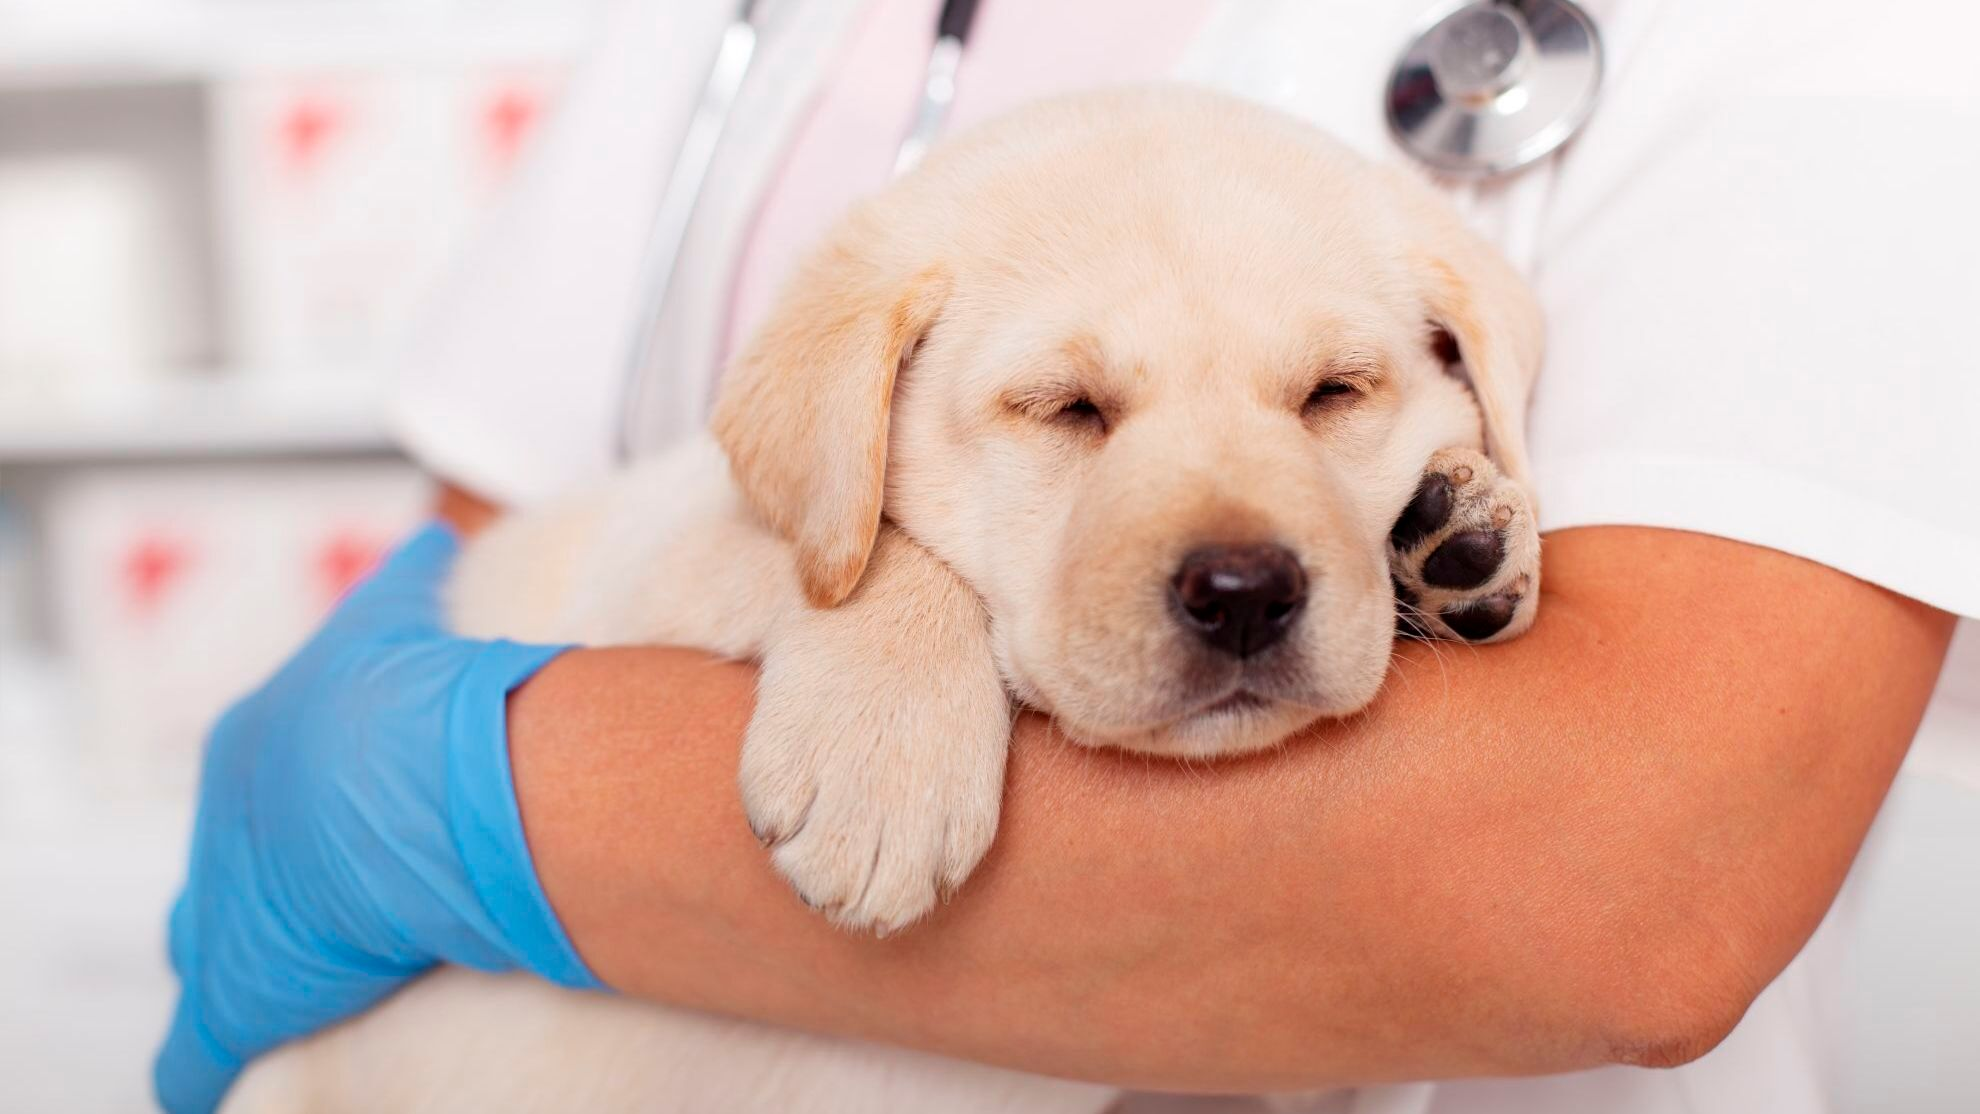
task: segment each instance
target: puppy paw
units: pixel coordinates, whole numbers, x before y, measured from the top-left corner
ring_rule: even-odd
[[[746,736],[740,772],[742,799],[750,826],[801,899],[843,927],[885,935],[913,923],[960,886],[988,849],[998,824],[1012,715],[1010,701],[994,663],[980,601],[928,583],[890,603],[882,597],[903,587],[886,582],[923,557],[894,555],[895,566],[836,609],[806,612],[774,637],[765,654],[755,714]]]
[[[1504,476],[1482,452],[1455,447],[1433,455],[1417,491],[1390,532],[1390,565],[1398,602],[1399,621],[1405,631],[1419,637],[1483,643],[1513,639],[1531,626],[1537,609],[1540,569],[1540,545],[1530,497],[1522,486]]]

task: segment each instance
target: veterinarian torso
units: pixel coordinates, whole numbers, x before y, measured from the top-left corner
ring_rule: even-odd
[[[1967,616],[1908,765],[1830,921],[1718,1051],[1676,1072],[1611,1069],[1543,1080],[1392,1087],[1304,1100],[1312,1110],[1648,1114],[1758,1110],[1931,1109],[1947,1095],[1980,1093],[1980,1065],[1931,1040],[1980,1027],[1980,872],[1980,583],[1980,498],[1971,446],[1980,443],[1980,361],[1970,329],[1980,298],[1980,222],[1934,224],[1980,181],[1980,78],[1963,51],[1980,35],[1980,8],[1896,0],[1869,18],[1857,0],[1588,0],[1609,44],[1609,75],[1597,115],[1566,151],[1503,183],[1453,188],[1459,203],[1530,275],[1550,315],[1549,356],[1530,426],[1544,528],[1631,523],[1689,529],[1789,551]],[[524,505],[613,466],[627,329],[636,311],[642,239],[732,0],[623,0],[512,203],[415,350],[395,414],[404,441],[433,470],[499,501]],[[768,7],[758,62],[712,170],[656,340],[657,367],[636,430],[650,448],[700,425],[724,355],[754,324],[794,258],[850,200],[885,183],[917,97],[939,0],[785,0]],[[962,69],[949,131],[1053,91],[1169,75],[1221,86],[1297,112],[1380,157],[1394,158],[1378,96],[1396,49],[1432,5],[1416,0],[984,0]]]

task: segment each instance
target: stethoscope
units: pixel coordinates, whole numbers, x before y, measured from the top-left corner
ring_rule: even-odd
[[[681,143],[648,239],[641,272],[639,315],[622,376],[616,453],[621,463],[635,456],[642,388],[654,358],[660,325],[680,260],[683,242],[720,142],[757,54],[761,0],[742,0],[720,38],[716,55]],[[935,42],[926,61],[919,104],[897,151],[893,170],[897,176],[916,166],[936,137],[954,99],[957,75],[979,0],[944,0],[938,16]]]
[[[1440,175],[1485,180],[1515,173],[1554,152],[1580,129],[1593,110],[1603,75],[1603,48],[1597,26],[1575,0],[1462,0],[1436,14],[1399,55],[1384,91],[1389,131],[1405,153]],[[647,241],[640,282],[639,316],[622,374],[618,453],[622,462],[634,454],[641,398],[684,240],[739,94],[757,57],[761,0],[743,0],[720,37],[718,48],[667,180]],[[944,0],[925,68],[919,104],[895,155],[896,176],[917,166],[938,134],[955,96],[956,78],[977,8],[977,0]]]

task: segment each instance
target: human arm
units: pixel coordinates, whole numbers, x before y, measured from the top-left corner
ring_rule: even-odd
[[[735,758],[749,707],[750,671],[670,649],[582,650],[559,659],[511,697],[511,757],[524,825],[544,889],[582,956],[603,981],[629,994],[1059,1074],[1163,1088],[1261,1090],[1380,1079],[1558,1070],[1608,1061],[1676,1063],[1710,1048],[1799,947],[1827,907],[1917,724],[1952,626],[1947,615],[1814,564],[1757,547],[1673,531],[1599,527],[1550,537],[1545,620],[1519,642],[1482,651],[1406,647],[1391,688],[1365,718],[1324,727],[1276,754],[1198,768],[1072,748],[1033,716],[1020,723],[999,843],[953,904],[900,938],[878,941],[836,932],[789,896],[744,826],[734,791]]]

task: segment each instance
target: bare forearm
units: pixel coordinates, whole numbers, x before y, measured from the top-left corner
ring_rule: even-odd
[[[1054,1073],[1165,1087],[1263,1089],[1382,1078],[1554,1070],[1616,1058],[1651,1061],[1686,1056],[1721,1032],[1791,955],[1825,910],[1914,729],[1951,625],[1942,615],[1793,559],[1716,540],[1604,529],[1552,539],[1545,619],[1525,640],[1488,650],[1405,648],[1392,687],[1367,717],[1327,727],[1273,755],[1194,768],[1072,748],[1031,717],[1018,728],[1003,825],[994,851],[951,906],[898,938],[879,941],[839,933],[793,899],[747,831],[733,785],[752,672],[677,650],[590,650],[562,658],[514,697],[510,733],[518,793],[540,875],[579,948],[603,979],[628,993],[830,1032],[860,1035]],[[1836,685],[1830,656],[1864,654],[1914,665]],[[1757,562],[1739,580],[1779,588],[1730,597],[1714,588],[1726,563]],[[1713,629],[1673,629],[1674,617],[1703,613]],[[1643,534],[1655,538],[1659,567],[1642,568]],[[1845,606],[1853,617],[1845,645],[1830,621]]]

